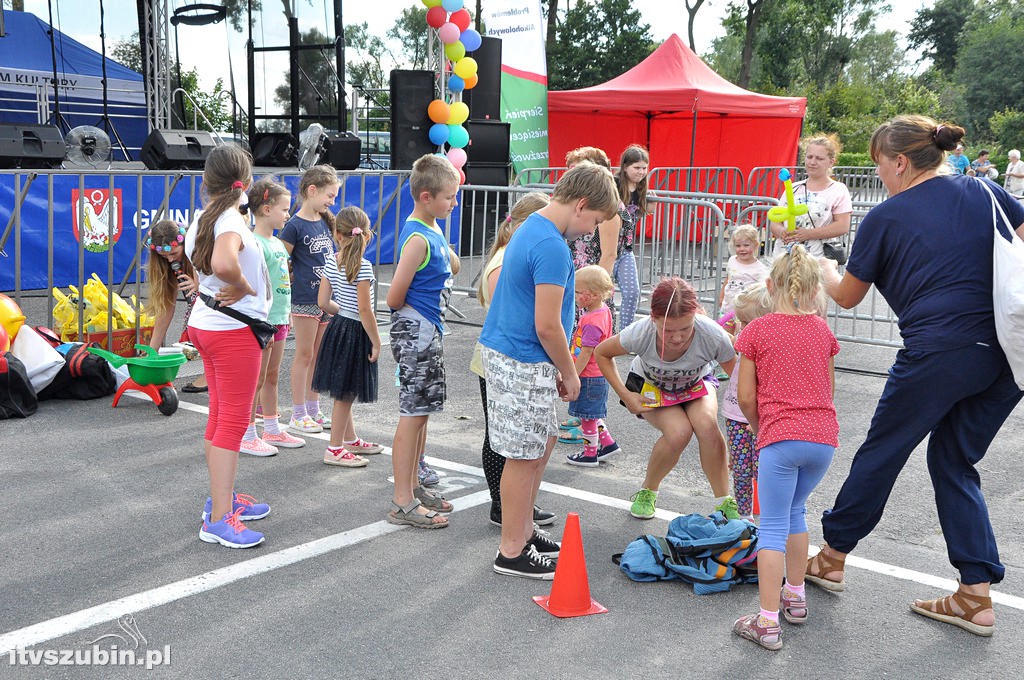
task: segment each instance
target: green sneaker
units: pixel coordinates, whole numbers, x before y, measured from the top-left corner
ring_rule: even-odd
[[[652,519],[655,515],[655,506],[657,493],[648,489],[642,489],[631,497],[632,503],[630,513],[633,517],[641,519]]]
[[[715,507],[715,511],[721,512],[724,517],[729,520],[739,520],[741,517],[738,511],[738,506],[737,502],[733,496],[730,495],[725,497],[723,501],[719,505]]]

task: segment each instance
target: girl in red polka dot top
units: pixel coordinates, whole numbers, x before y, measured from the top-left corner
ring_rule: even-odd
[[[829,468],[838,440],[838,424],[833,400],[834,380],[834,357],[839,351],[838,343],[823,318],[818,314],[821,291],[820,266],[802,245],[796,245],[775,261],[767,284],[773,300],[773,313],[751,321],[739,335],[735,347],[742,356],[738,371],[738,402],[756,436],[759,455],[758,488],[761,517],[758,560],[760,612],[737,620],[734,632],[772,650],[781,647],[779,608],[790,623],[803,623],[808,615],[804,591],[804,573],[808,544],[805,501]]]

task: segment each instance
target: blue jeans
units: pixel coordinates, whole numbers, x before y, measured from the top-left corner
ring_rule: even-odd
[[[951,564],[959,570],[963,584],[999,583],[1004,575],[975,464],[981,460],[1001,426],[1022,397],[1001,348],[980,344],[935,353],[904,349],[899,351],[872,419],[868,435],[853,458],[851,468],[831,510],[824,512],[822,523],[826,542],[833,548],[847,554],[877,526],[896,479],[914,449],[928,434],[927,463],[935,494],[938,515]]]
[[[806,533],[806,499],[824,476],[833,458],[835,448],[826,444],[792,440],[773,443],[759,450],[758,471],[758,495],[761,513],[758,540],[758,549],[768,549],[785,553],[787,537],[792,534]]]

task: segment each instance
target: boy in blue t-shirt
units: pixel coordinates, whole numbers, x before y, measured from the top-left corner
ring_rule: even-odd
[[[492,568],[498,573],[545,580],[553,580],[554,566],[549,557],[558,553],[559,545],[533,529],[533,509],[542,476],[558,434],[555,400],[571,401],[579,397],[580,381],[567,345],[574,317],[574,266],[566,240],[594,232],[598,224],[614,216],[619,204],[617,188],[609,170],[585,161],[569,170],[556,185],[549,205],[532,214],[515,232],[505,252],[503,266],[480,338],[487,389],[488,427],[492,448],[507,459],[501,479],[502,517],[501,543]]]
[[[416,206],[400,233],[398,262],[386,300],[392,312],[391,348],[398,370],[400,416],[392,444],[392,460],[394,476],[394,496],[387,520],[392,523],[430,529],[447,527],[448,517],[438,514],[451,512],[453,507],[444,497],[421,486],[418,479],[418,458],[424,444],[429,414],[442,411],[446,394],[442,344],[445,311],[451,291],[452,277],[459,269],[459,261],[435,220],[448,217],[456,206],[460,179],[458,172],[446,158],[431,154],[420,157],[413,166],[409,184]]]

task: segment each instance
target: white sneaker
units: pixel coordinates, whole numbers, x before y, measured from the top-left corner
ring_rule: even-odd
[[[242,440],[240,448],[240,452],[256,456],[265,457],[273,456],[278,453],[278,449],[274,446],[267,443],[257,436],[256,438],[249,440]]]
[[[297,433],[318,433],[323,432],[323,427],[310,417],[307,415],[300,419],[291,418],[289,424],[288,429]]]

